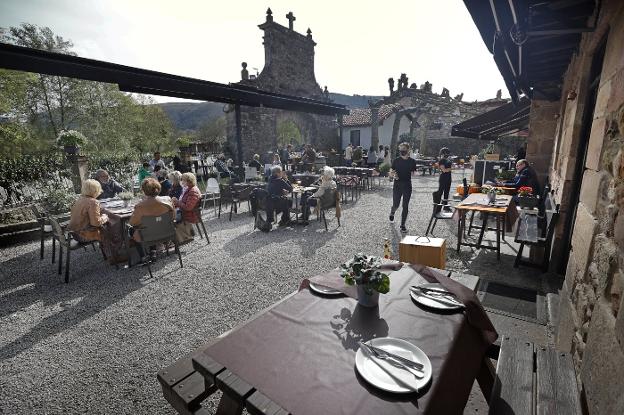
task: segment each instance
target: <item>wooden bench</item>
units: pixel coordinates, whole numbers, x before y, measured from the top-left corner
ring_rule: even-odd
[[[521,211],[518,221],[517,230],[515,238],[515,242],[520,244],[514,264],[516,268],[520,265],[522,265],[540,268],[545,272],[549,269],[550,251],[555,228],[559,217],[559,205],[555,205],[551,194],[547,193],[544,203],[537,211]],[[525,245],[540,247],[544,248],[543,258],[541,263],[538,264],[528,261],[522,259],[523,250]]]
[[[534,415],[564,414],[569,415],[582,414],[580,395],[571,354],[559,352],[550,347],[541,346],[505,335],[502,337],[494,382],[489,402],[489,414],[502,415]]]

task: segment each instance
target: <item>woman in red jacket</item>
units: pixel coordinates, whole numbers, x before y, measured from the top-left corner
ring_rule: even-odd
[[[179,199],[172,198],[175,207],[181,211],[181,222],[176,225],[176,237],[179,243],[183,244],[192,241],[194,233],[192,227],[192,225],[200,220],[200,210],[198,209],[201,198],[201,193],[197,185],[196,176],[192,173],[183,173],[180,180],[183,189],[182,194]]]

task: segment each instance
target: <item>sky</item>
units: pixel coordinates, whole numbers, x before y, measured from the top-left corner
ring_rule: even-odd
[[[262,70],[264,63],[262,32],[257,26],[265,21],[266,9],[271,7],[275,22],[288,26],[286,15],[291,10],[296,18],[293,28],[303,34],[309,27],[317,44],[315,52],[315,72],[318,83],[333,92],[364,95],[388,95],[388,77],[398,78],[405,71],[410,83],[432,82],[434,92],[440,93],[443,87],[448,88],[452,97],[463,91],[466,101],[494,98],[497,89],[502,89],[504,97],[508,96],[503,80],[475,25],[461,0],[393,0],[384,2],[368,0],[157,0],[0,0],[0,27],[8,28],[25,22],[49,27],[57,34],[72,41],[79,56],[222,83],[236,82],[240,79],[241,61],[247,62],[251,74]],[[155,97],[158,102],[177,101],[173,98]]]

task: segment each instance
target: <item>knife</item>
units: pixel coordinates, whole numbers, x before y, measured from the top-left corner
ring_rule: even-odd
[[[404,364],[414,368],[418,370],[422,371],[424,367],[421,363],[410,360],[389,352],[384,349],[379,348],[366,343],[360,342],[365,346],[375,351],[386,355]]]
[[[464,307],[466,306],[462,303],[445,295],[437,295],[429,293],[424,292],[418,289],[410,288],[411,291],[422,296],[426,298],[431,299],[445,305],[460,307]]]

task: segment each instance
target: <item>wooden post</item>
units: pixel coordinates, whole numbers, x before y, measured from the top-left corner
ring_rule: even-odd
[[[237,157],[236,164],[240,165],[243,161],[242,139],[241,134],[241,115],[240,104],[236,104],[235,107],[236,140],[237,151],[236,156]]]

